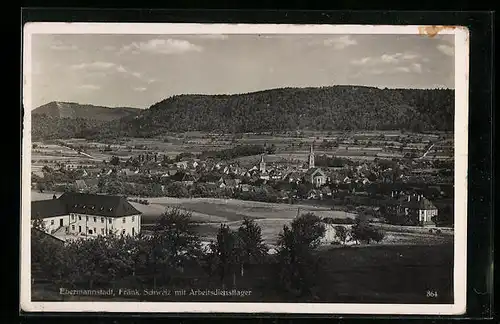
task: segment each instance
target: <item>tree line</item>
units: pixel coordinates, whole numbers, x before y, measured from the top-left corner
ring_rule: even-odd
[[[225,224],[221,224],[214,239],[204,246],[191,219],[191,213],[169,208],[158,220],[148,235],[141,234],[135,237],[114,235],[70,241],[63,245],[54,241],[51,237],[43,233],[43,222],[35,220],[31,244],[32,275],[35,281],[43,279],[64,287],[93,289],[126,287],[131,288],[149,288],[197,286],[201,288],[217,287],[228,288],[247,288],[252,285],[278,291],[281,296],[287,298],[314,298],[315,290],[321,285],[319,267],[321,259],[316,252],[326,231],[325,223],[312,213],[302,214],[283,228],[279,235],[274,254],[269,254],[270,248],[264,241],[261,228],[253,219],[245,218],[237,229],[231,229]],[[345,242],[348,232],[356,240],[368,243],[382,240],[384,234],[375,230],[366,221],[358,220],[349,230],[339,225],[339,238]]]

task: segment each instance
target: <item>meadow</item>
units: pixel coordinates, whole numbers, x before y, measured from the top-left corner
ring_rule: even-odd
[[[189,152],[195,154],[210,151],[217,151],[237,145],[262,145],[275,146],[276,154],[269,155],[270,162],[275,161],[305,161],[311,144],[315,145],[315,154],[324,154],[359,160],[372,160],[376,158],[401,158],[409,150],[421,156],[425,151],[425,146],[430,142],[442,142],[442,146],[448,147],[453,145],[453,140],[447,135],[402,133],[398,132],[380,132],[343,133],[339,132],[303,132],[299,134],[288,133],[280,134],[215,134],[199,132],[190,132],[166,135],[156,138],[125,138],[118,140],[109,140],[100,142],[77,139],[63,140],[67,144],[80,146],[95,160],[109,159],[114,155],[124,159],[147,152],[153,151],[173,157],[181,153]],[[433,152],[426,158],[435,158],[439,159],[452,157],[448,152]],[[406,147],[404,153],[393,150],[405,144],[400,141],[406,141]],[[338,147],[324,147],[323,144],[337,142]],[[65,151],[63,156],[74,156],[74,152]],[[258,159],[257,155],[247,158],[252,160]],[[103,151],[104,147],[109,147],[112,151]],[[439,135],[447,137],[443,140],[439,140]],[[61,150],[54,146],[54,150]]]
[[[256,219],[267,219],[271,218],[286,219],[292,219],[296,217],[298,213],[304,213],[311,212],[320,217],[325,217],[344,218],[349,217],[354,218],[355,214],[336,211],[323,207],[310,206],[310,205],[270,203],[232,199],[204,198],[184,198],[160,197],[158,198],[148,198],[150,205],[141,205],[133,202],[134,206],[144,213],[144,222],[147,223],[149,219],[153,219],[157,217],[160,210],[159,206],[163,207],[163,211],[167,208],[177,207],[192,212],[194,220],[203,222],[235,221],[241,220],[245,217]],[[212,217],[218,217],[214,221]]]

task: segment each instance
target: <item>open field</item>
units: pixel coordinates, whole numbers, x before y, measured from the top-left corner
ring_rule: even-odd
[[[122,159],[148,152],[157,152],[173,157],[184,152],[188,152],[196,154],[206,151],[216,151],[238,145],[273,145],[276,149],[275,160],[297,160],[302,161],[306,158],[310,145],[314,143],[316,154],[323,154],[332,155],[359,160],[372,160],[376,158],[387,158],[402,157],[405,153],[412,152],[420,156],[424,155],[427,144],[434,143],[437,149],[448,149],[453,147],[453,139],[450,134],[419,134],[379,131],[354,133],[332,132],[303,132],[299,135],[290,133],[282,134],[243,134],[229,135],[194,132],[173,134],[156,138],[129,138],[103,143],[78,139],[63,140],[66,144],[79,146],[95,160],[109,160],[114,154]],[[433,148],[425,158],[447,159],[453,157],[447,152],[436,152]],[[50,151],[62,151],[57,145],[50,144],[46,149]],[[322,146],[329,143],[337,142],[338,147]],[[112,151],[103,151],[104,147],[109,147]],[[68,156],[69,152],[63,151],[63,156]],[[71,155],[77,152],[72,151]]]
[[[349,217],[354,218],[355,214],[336,211],[327,208],[304,205],[296,205],[247,201],[232,199],[200,198],[183,198],[162,197],[158,198],[148,198],[150,205],[145,205],[135,204],[136,208],[141,208],[144,213],[144,223],[152,222],[159,215],[158,211],[163,210],[168,207],[177,207],[192,212],[194,218],[204,222],[220,222],[220,218],[226,221],[236,221],[241,220],[245,217],[257,219],[292,219],[297,216],[298,210],[301,213],[311,212],[320,217],[327,217],[344,218]],[[211,217],[220,217],[217,220]],[[164,207],[162,210],[158,206]]]

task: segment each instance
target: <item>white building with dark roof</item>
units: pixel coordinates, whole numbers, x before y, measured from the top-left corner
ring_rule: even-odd
[[[59,197],[49,200],[33,201],[31,204],[31,217],[32,223],[37,219],[42,219],[45,225],[46,232],[57,237],[97,236],[101,235],[105,236],[111,234],[136,236],[141,230],[141,213],[127,201],[125,197],[78,193],[65,193]]]

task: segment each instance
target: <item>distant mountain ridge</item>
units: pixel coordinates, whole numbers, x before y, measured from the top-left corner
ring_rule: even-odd
[[[58,117],[72,115],[59,107],[53,118],[49,113],[37,119],[33,118],[33,137],[46,138],[62,138],[73,137],[92,138],[153,137],[173,132],[199,131],[232,133],[255,132],[277,132],[303,130],[332,131],[380,130],[439,131],[452,131],[454,123],[454,89],[384,89],[362,86],[332,86],[313,88],[287,88],[273,89],[250,93],[229,95],[179,95],[170,97],[136,113],[120,112],[123,117],[96,120],[86,119],[87,114],[78,110],[87,111],[84,105],[74,106],[74,115],[84,117]],[[40,109],[41,112],[55,108]]]
[[[87,104],[82,104],[71,102],[65,102],[53,101],[32,110],[32,115],[45,115],[51,117],[76,119],[79,118],[100,121],[109,121],[119,119],[128,116],[136,116],[141,110],[137,108],[123,107],[110,108],[112,107],[99,106]]]

